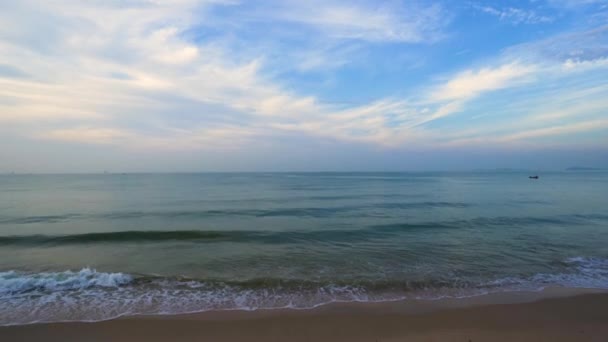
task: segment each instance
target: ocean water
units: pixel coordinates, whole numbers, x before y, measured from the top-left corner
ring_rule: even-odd
[[[542,173],[539,180],[528,179],[528,174],[516,172],[465,172],[457,173],[289,173],[41,175],[0,175],[0,325],[74,320],[93,321],[134,314],[166,314],[217,310],[273,308],[310,308],[337,301],[376,301],[414,298],[427,299],[470,296],[499,291],[538,290],[548,286],[608,288],[608,172],[566,172]]]

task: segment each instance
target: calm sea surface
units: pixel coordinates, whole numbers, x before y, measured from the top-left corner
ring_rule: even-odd
[[[534,290],[549,286],[608,288],[608,172],[541,173],[539,180],[531,180],[526,173],[479,172],[475,173],[322,173],[55,175],[0,175],[0,324],[17,324],[41,321],[98,320],[138,313],[175,313],[227,309],[249,309],[286,307],[308,308],[335,301],[369,301],[473,295],[499,291]]]

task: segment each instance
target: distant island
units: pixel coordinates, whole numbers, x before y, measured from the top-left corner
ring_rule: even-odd
[[[571,167],[564,169],[567,171],[596,171],[607,170],[604,168],[586,167],[574,166],[576,167]]]
[[[523,172],[532,172],[528,169],[510,168],[476,168],[478,169],[473,169],[472,172],[518,172],[516,173]]]

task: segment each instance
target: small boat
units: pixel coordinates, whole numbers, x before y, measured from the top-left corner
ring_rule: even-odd
[[[530,179],[539,179],[539,176],[537,175],[533,176],[529,176]]]

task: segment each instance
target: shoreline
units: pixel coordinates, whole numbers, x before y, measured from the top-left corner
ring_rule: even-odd
[[[538,292],[503,292],[472,297],[430,300],[414,300],[368,303],[334,303],[308,310],[278,309],[247,311],[212,311],[188,314],[131,316],[91,323],[82,322],[40,323],[0,327],[0,340],[39,341],[192,341],[196,340],[227,341],[419,341],[506,341],[510,340],[527,341],[549,340],[556,341],[608,341],[608,291],[591,289],[549,288]]]
[[[608,289],[584,288],[571,288],[552,286],[538,290],[513,290],[501,291],[458,297],[393,299],[373,301],[337,301],[320,304],[313,307],[299,308],[284,307],[270,308],[242,309],[238,308],[232,309],[208,310],[195,312],[175,313],[143,314],[126,315],[101,321],[90,322],[82,321],[66,322],[32,323],[37,324],[72,323],[93,323],[116,320],[158,319],[163,320],[184,319],[193,320],[223,320],[246,319],[290,315],[300,316],[324,314],[341,314],[347,312],[358,311],[371,314],[384,314],[388,313],[407,314],[424,314],[439,311],[491,305],[516,304],[530,303],[548,299],[552,299],[574,297],[583,295],[604,294],[608,295]]]

